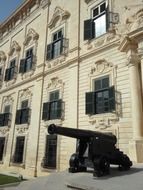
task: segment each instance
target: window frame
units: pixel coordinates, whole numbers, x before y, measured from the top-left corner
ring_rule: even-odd
[[[115,88],[112,84],[111,86],[110,75],[106,75],[96,78],[95,77],[92,81],[92,89],[94,89],[90,92],[87,92],[86,95],[86,109],[85,113],[88,115],[92,115],[103,114],[110,113],[116,110],[116,101],[115,92]],[[104,88],[96,89],[95,88],[95,82],[99,80],[99,81],[105,79],[108,78],[108,86]],[[101,100],[102,98],[102,101],[98,102],[100,101],[97,102],[97,97],[99,93],[102,93]],[[111,99],[112,99],[111,95],[111,91],[113,88],[114,104],[112,104]],[[107,100],[103,99],[104,97],[104,92],[108,91],[106,92],[108,92],[108,98]],[[108,106],[107,110],[106,112],[105,107],[107,107],[107,106],[104,106],[104,103],[107,103],[108,101]],[[101,102],[101,107],[98,107],[98,103],[99,103]],[[103,111],[98,111],[101,109]],[[90,100],[89,98],[90,96]]]

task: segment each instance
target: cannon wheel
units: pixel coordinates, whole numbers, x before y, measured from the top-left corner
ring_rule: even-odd
[[[69,170],[70,173],[83,172],[87,170],[87,168],[83,165],[80,164],[80,161],[77,153],[73,153],[75,154],[72,154],[70,159],[69,162],[70,167]]]
[[[93,162],[94,166],[94,171],[93,176],[96,177],[100,177],[104,175],[106,175],[110,173],[110,164],[108,158],[104,157],[98,157],[100,158],[95,158]]]
[[[125,171],[129,170],[132,165],[132,163],[127,155],[124,154],[122,158],[122,161],[123,163],[119,165],[118,169],[120,170],[118,171]]]

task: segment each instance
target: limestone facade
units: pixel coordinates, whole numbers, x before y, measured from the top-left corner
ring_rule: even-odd
[[[118,140],[117,146],[127,154],[135,162],[143,162],[143,157],[142,153],[143,147],[143,112],[142,108],[143,94],[143,4],[141,0],[136,0],[133,2],[127,0],[120,3],[120,0],[27,0],[9,17],[0,25],[0,170],[15,171],[27,175],[35,176],[46,175],[54,171],[59,171],[67,168],[70,156],[76,150],[76,140],[58,135],[52,138],[47,134],[47,126],[52,123],[65,127],[88,129],[95,131],[107,132],[111,132],[116,135]],[[87,102],[87,96],[96,90],[96,97],[101,96],[103,101],[95,101]],[[109,100],[110,88],[114,87],[114,97]],[[90,102],[92,107],[87,107]],[[108,97],[103,98],[104,95]]]

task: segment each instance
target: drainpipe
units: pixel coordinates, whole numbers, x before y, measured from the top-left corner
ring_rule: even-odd
[[[78,8],[78,68],[76,69],[78,69],[77,84],[77,130],[79,127],[79,75],[80,61],[80,16],[81,4],[81,0],[79,0],[78,3],[79,3]]]
[[[34,173],[34,177],[37,177],[37,173],[38,159],[39,147],[40,133],[41,118],[41,113],[39,116],[39,121],[38,136],[37,145],[36,158],[35,169]],[[41,99],[40,110],[42,110],[43,95],[44,83],[45,69],[46,55],[47,54],[45,53],[44,58],[43,72],[42,79],[42,84],[41,91],[42,91],[41,95]],[[48,31],[49,14],[50,0],[48,3],[47,19],[46,31],[45,46],[45,51],[46,52],[47,46]]]

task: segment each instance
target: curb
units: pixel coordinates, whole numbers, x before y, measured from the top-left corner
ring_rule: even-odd
[[[21,182],[16,182],[14,183],[10,183],[2,185],[0,185],[0,189],[1,190],[1,188],[8,187],[18,186],[20,183]]]

